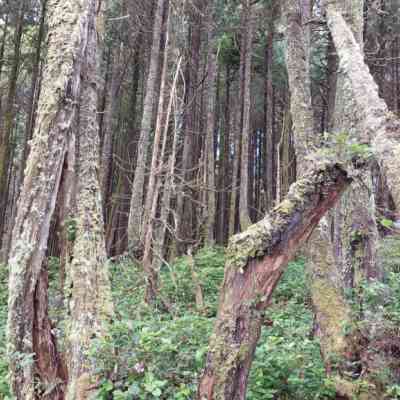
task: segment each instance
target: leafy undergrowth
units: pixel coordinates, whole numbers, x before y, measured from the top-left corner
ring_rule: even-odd
[[[8,370],[6,354],[6,348],[5,331],[7,319],[7,278],[8,272],[5,266],[0,264],[0,398],[5,400],[11,398],[8,383]]]
[[[179,400],[194,399],[197,385],[204,364],[208,341],[216,315],[219,287],[223,277],[224,254],[222,248],[203,249],[195,256],[194,267],[203,290],[204,306],[200,311],[196,307],[195,296],[196,286],[189,265],[189,259],[184,257],[169,265],[164,265],[160,274],[161,282],[160,294],[165,304],[168,304],[169,313],[162,307],[149,307],[143,302],[145,286],[145,281],[142,269],[127,260],[113,265],[111,272],[116,314],[116,319],[110,328],[111,334],[107,339],[96,343],[92,351],[99,373],[104,376],[95,398],[101,400],[137,400]],[[304,261],[298,260],[289,265],[288,269],[275,292],[272,303],[265,316],[265,324],[252,368],[247,399],[252,400],[310,400],[335,398],[333,386],[326,376],[321,359],[318,342],[312,336],[313,319],[305,277]],[[400,319],[400,282],[398,278],[398,268],[390,265],[387,284],[365,285],[362,289],[364,319],[371,311],[371,317],[377,325],[382,319],[377,317],[381,315],[398,326]],[[7,270],[3,266],[0,270],[0,399],[11,399],[7,382],[7,365],[5,351],[5,329],[7,309]],[[57,301],[51,301],[51,314],[54,319],[62,321],[62,313],[58,299],[57,274],[52,270],[57,270],[57,260],[51,260],[50,267],[51,288],[50,296]],[[388,382],[391,399],[399,398],[400,387]],[[380,324],[375,331],[383,332]]]
[[[223,249],[202,249],[195,257],[195,268],[203,289],[204,305],[203,310],[196,310],[195,299],[195,284],[186,258],[181,258],[171,265],[163,267],[161,275],[162,286],[160,292],[163,299],[171,306],[170,313],[149,307],[143,303],[145,281],[140,267],[127,262],[113,266],[113,290],[119,319],[112,328],[112,339],[98,344],[92,353],[97,357],[99,368],[106,370],[114,369],[114,373],[104,381],[97,395],[99,399],[173,399],[177,400],[194,399],[197,385],[204,363],[208,341],[216,313],[219,287],[223,277]],[[303,400],[335,398],[332,386],[326,378],[320,355],[318,343],[312,338],[312,315],[305,283],[304,264],[301,260],[290,265],[275,294],[273,304],[268,313],[266,325],[256,355],[251,374],[248,396],[248,400],[281,399]],[[118,349],[115,356],[110,356],[113,347]],[[99,354],[104,356],[99,360]]]

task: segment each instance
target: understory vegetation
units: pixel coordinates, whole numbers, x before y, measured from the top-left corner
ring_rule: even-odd
[[[104,377],[97,390],[96,398],[104,400],[141,399],[145,400],[162,399],[186,400],[195,398],[198,380],[203,367],[209,339],[217,310],[219,287],[223,278],[224,248],[203,248],[191,260],[188,256],[180,258],[170,265],[164,264],[161,271],[160,304],[153,307],[143,301],[146,283],[142,267],[124,258],[111,265],[112,286],[117,317],[110,328],[110,335],[95,344],[91,352],[91,357]],[[274,295],[272,304],[265,315],[262,336],[257,349],[251,373],[248,400],[285,399],[296,400],[335,399],[335,386],[326,375],[320,352],[319,344],[313,333],[314,327],[313,316],[305,269],[305,260],[300,258],[290,264]],[[366,340],[376,341],[375,351],[393,351],[393,365],[392,370],[376,370],[380,382],[385,381],[388,388],[387,399],[400,399],[400,385],[395,384],[400,378],[394,374],[400,370],[399,343],[391,343],[390,338],[400,336],[391,331],[400,327],[400,267],[399,238],[382,240],[380,252],[386,271],[386,283],[362,283],[354,293],[347,293],[349,299],[353,299],[353,311],[361,322],[356,328],[362,330]],[[5,329],[7,310],[7,276],[5,268],[0,268],[0,399],[11,399],[7,381],[7,366],[5,354]],[[62,331],[63,311],[57,273],[58,259],[51,259],[49,265],[51,296],[55,300],[51,305],[52,320],[57,322],[59,336]],[[195,293],[199,282],[201,286],[204,302],[201,310],[196,307]],[[193,280],[193,261],[198,281]],[[342,327],[349,330],[355,327]]]

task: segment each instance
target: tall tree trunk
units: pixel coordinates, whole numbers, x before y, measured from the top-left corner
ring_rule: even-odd
[[[352,319],[351,310],[344,299],[341,286],[341,281],[334,259],[334,249],[329,232],[329,219],[325,218],[310,239],[306,250],[308,259],[307,268],[310,279],[311,292],[315,317],[315,333],[320,339],[321,349],[327,372],[335,382],[337,392],[347,398],[354,389],[353,383],[342,375],[343,371],[354,372],[349,370],[357,358],[357,352],[358,348],[357,335],[350,335],[344,332],[339,321],[351,326]],[[314,132],[314,119],[311,98],[309,67],[309,34],[302,18],[302,9],[296,0],[287,0],[287,40],[288,44],[287,59],[287,64],[291,97],[291,111],[293,119],[295,134],[295,145],[298,171],[302,176],[309,167],[306,157],[310,150],[318,146],[317,138]],[[332,356],[341,359],[340,363],[332,364]]]
[[[134,179],[133,181],[128,226],[128,243],[129,251],[132,252],[136,250],[140,244],[143,210],[143,200],[148,149],[153,119],[154,99],[157,89],[157,76],[159,69],[163,16],[165,8],[169,6],[169,0],[158,0],[154,17],[153,36],[153,40],[151,49],[149,70],[147,80],[144,102],[140,136],[137,148],[137,159]]]
[[[28,357],[34,353],[41,354],[45,350],[35,348],[34,332],[36,310],[35,295],[39,284],[48,238],[51,218],[54,210],[72,123],[74,119],[79,98],[81,61],[85,44],[83,40],[86,17],[84,13],[80,14],[80,4],[76,3],[66,6],[64,1],[51,0],[49,4],[52,13],[49,19],[49,45],[42,92],[39,100],[38,113],[30,154],[28,158],[26,172],[17,210],[9,260],[10,270],[8,316],[8,350],[10,357],[11,386],[14,394],[18,399],[31,400],[36,398],[35,381],[36,367],[35,363],[24,363],[20,366],[20,360],[15,356]],[[57,371],[57,367],[49,358],[48,369],[49,373]]]
[[[304,4],[304,0],[300,2],[296,0],[287,0],[286,5],[287,29],[287,52],[286,61],[287,65],[290,94],[291,99],[290,104],[290,109],[293,121],[293,128],[295,132],[294,139],[296,152],[297,170],[299,178],[306,172],[308,165],[305,157],[312,152],[318,145],[316,136],[314,133],[314,119],[311,94],[311,82],[309,72],[309,54],[310,43],[307,41],[309,37],[308,28],[302,24],[306,22],[302,20],[302,8],[306,8]]]
[[[233,136],[234,150],[232,166],[232,187],[230,199],[229,222],[229,235],[227,236],[232,236],[236,231],[236,221],[238,201],[239,182],[240,154],[240,146],[241,138],[240,134],[241,126],[241,102],[242,86],[240,82],[241,80],[239,76],[239,96],[232,101],[233,117]]]
[[[0,79],[1,79],[3,71],[5,56],[4,58],[6,45],[8,31],[9,21],[9,13],[7,12],[4,23],[3,28],[2,38],[0,50]],[[0,102],[0,107],[1,105],[1,100]],[[1,106],[0,109],[1,111]]]
[[[372,187],[372,171],[368,168],[360,178],[362,183],[355,184],[347,194],[341,200],[334,212],[334,227],[335,231],[334,240],[335,255],[337,266],[345,287],[353,288],[355,276],[366,272],[365,276],[382,278],[382,274],[377,270],[378,266],[376,256],[376,250],[378,234],[375,216],[375,202]],[[345,132],[349,135],[349,139],[357,139],[359,135],[359,128],[354,110],[354,103],[353,94],[346,89],[348,77],[339,69],[337,81],[335,111],[333,117],[333,128],[337,135]],[[335,4],[345,12],[346,18],[361,48],[363,44],[363,35],[364,25],[363,20],[364,0],[353,1],[341,0]]]
[[[292,186],[286,199],[272,211],[271,215],[242,234],[232,238],[228,251],[226,269],[219,310],[214,332],[211,338],[206,368],[199,386],[198,399],[244,399],[248,374],[261,326],[261,313],[270,299],[273,289],[278,281],[288,260],[306,241],[326,211],[332,208],[349,182],[347,177],[336,165],[332,166],[320,153],[322,166],[314,166],[305,177]],[[354,38],[340,14],[329,8],[328,17],[333,36],[340,31],[344,40],[341,44],[345,50],[352,49],[352,57],[345,51],[343,55],[339,50],[339,57],[348,58],[342,68],[346,69],[352,83],[358,83],[353,89],[357,94],[362,94],[358,110],[363,112],[372,104],[375,111],[382,105],[375,94],[372,78],[368,74],[359,49],[356,45]],[[388,180],[393,178],[392,174],[396,169],[396,165],[388,165],[385,156],[393,161],[392,144],[395,149],[398,144],[388,127],[399,127],[398,121],[392,119],[384,125],[379,114],[363,113],[364,123],[369,119],[378,134],[375,138],[371,134],[372,150],[376,156],[388,169],[387,174]],[[365,124],[366,133],[371,133],[369,125]],[[377,398],[373,393],[369,393],[366,398]],[[274,232],[279,232],[277,239],[273,240]],[[383,154],[382,143],[388,144]],[[372,91],[368,99],[368,91]],[[360,80],[361,75],[365,80]]]
[[[64,165],[65,157],[76,120],[78,106],[81,98],[81,71],[89,36],[88,29],[94,22],[89,10],[95,9],[94,0],[82,0],[78,2],[68,3],[58,0],[49,0],[49,32],[47,57],[43,77],[42,90],[39,99],[37,117],[23,184],[18,204],[9,260],[10,270],[7,336],[12,390],[17,399],[34,400],[38,394],[37,377],[47,390],[51,387],[62,389],[60,382],[65,382],[65,377],[60,374],[60,360],[55,355],[54,340],[45,341],[36,339],[38,323],[42,328],[41,335],[52,336],[50,323],[44,324],[46,306],[36,303],[36,295],[40,287],[41,299],[45,302],[45,289],[41,283],[42,267],[48,240],[50,224],[54,211]],[[35,362],[20,362],[29,359],[34,352],[37,360],[41,360],[40,366]],[[54,398],[58,399],[58,390],[53,390]],[[85,262],[87,261],[87,246],[84,250]],[[93,148],[87,151],[88,158]],[[53,379],[49,383],[49,375]]]
[[[185,74],[186,86],[185,99],[184,134],[184,141],[182,155],[182,170],[183,184],[181,184],[177,194],[176,217],[177,221],[176,244],[178,254],[182,254],[186,253],[186,245],[185,241],[190,241],[193,237],[193,224],[195,216],[194,195],[191,185],[195,177],[195,170],[197,166],[195,162],[196,147],[197,137],[200,131],[199,126],[199,94],[198,81],[200,69],[201,28],[203,19],[202,12],[204,5],[204,1],[200,0],[195,0],[189,16],[190,23],[188,37],[189,56],[187,62]]]
[[[398,136],[399,128],[399,120],[389,113],[387,106],[379,96],[377,86],[364,61],[360,47],[342,16],[333,5],[328,5],[327,10],[328,24],[338,53],[340,65],[349,80],[347,90],[352,93],[355,101],[354,105],[358,115],[362,116],[360,123],[360,143],[371,143],[371,148],[380,166],[382,173],[386,176],[388,185],[397,209],[400,210],[400,173],[400,160],[398,156],[400,149],[400,140]]]
[[[232,181],[232,177],[230,173],[231,159],[231,136],[232,114],[231,110],[232,102],[231,89],[232,83],[231,68],[228,64],[226,68],[225,108],[224,113],[224,125],[223,138],[222,155],[220,177],[220,186],[221,190],[220,199],[220,206],[221,208],[219,218],[219,244],[226,245],[230,229],[229,224],[230,204],[229,186]]]
[[[161,167],[164,154],[159,154],[166,150],[164,144],[167,139],[169,114],[172,104],[172,97],[169,102],[167,113],[165,111],[165,99],[167,95],[166,88],[168,77],[168,67],[170,40],[169,38],[170,18],[168,13],[166,24],[167,24],[166,33],[166,41],[163,60],[158,111],[153,144],[153,148],[151,164],[148,187],[146,197],[144,214],[142,231],[144,235],[144,250],[143,265],[147,279],[146,292],[145,299],[150,304],[156,300],[158,283],[158,271],[152,269],[152,259],[153,225],[156,214],[158,202],[158,197],[160,184],[158,176]],[[164,142],[161,149],[161,142],[163,138],[164,133]]]
[[[43,0],[42,6],[39,29],[38,35],[36,41],[35,55],[33,63],[33,67],[31,81],[31,86],[29,91],[29,95],[27,103],[28,107],[24,130],[24,138],[23,151],[21,159],[21,164],[19,168],[19,175],[13,178],[16,182],[15,195],[14,197],[17,198],[23,181],[26,161],[29,150],[29,141],[32,137],[36,114],[38,95],[39,97],[41,74],[41,59],[42,47],[45,31],[45,20],[47,0]],[[5,232],[3,247],[3,251],[4,259],[7,259],[10,249],[12,234],[12,228]],[[17,202],[16,201],[12,201],[9,224],[13,224],[15,219]]]
[[[270,17],[270,22],[268,25],[268,33],[265,54],[265,65],[266,69],[265,74],[264,116],[265,128],[264,138],[265,142],[265,158],[264,189],[266,196],[266,206],[267,210],[271,209],[274,204],[274,158],[275,148],[274,144],[275,140],[273,121],[273,84],[272,79],[273,57],[274,53],[273,48],[275,28],[274,25],[274,21],[276,4],[274,2],[272,6],[272,11]]]
[[[43,0],[42,5],[40,23],[36,44],[35,56],[33,66],[30,91],[29,93],[27,117],[25,125],[24,140],[24,146],[22,158],[22,163],[20,171],[20,182],[23,182],[25,164],[29,150],[28,143],[31,140],[33,132],[35,120],[35,116],[40,85],[40,68],[42,48],[45,32],[45,24],[47,0]]]
[[[100,156],[99,151],[98,123],[96,114],[97,102],[97,39],[96,24],[97,0],[88,0],[84,5],[83,11],[86,16],[84,61],[81,72],[82,82],[80,100],[78,137],[76,213],[76,235],[72,252],[72,261],[67,268],[67,284],[69,288],[68,306],[69,316],[67,326],[67,350],[68,382],[66,400],[85,400],[92,396],[95,387],[102,377],[98,375],[96,361],[88,354],[94,341],[107,337],[107,324],[111,322],[113,310],[105,243],[101,191],[98,173]]]
[[[243,111],[241,137],[242,144],[241,157],[240,193],[239,210],[239,217],[241,230],[245,230],[251,223],[249,211],[249,204],[248,200],[249,188],[249,145],[251,134],[250,114],[251,106],[251,86],[252,46],[255,22],[252,15],[252,5],[250,0],[246,0],[242,3],[243,9],[245,25],[243,31],[245,47],[241,61],[243,64],[244,77],[243,88]]]
[[[207,72],[207,95],[206,105],[207,113],[205,151],[205,180],[206,184],[205,189],[206,206],[205,210],[206,216],[205,237],[208,245],[212,245],[215,243],[216,207],[215,158],[215,141],[214,141],[216,121],[217,85],[217,49],[216,22],[215,15],[216,11],[212,0],[208,8],[207,12],[209,16],[208,21],[208,49]]]
[[[237,98],[234,105],[234,155],[233,166],[232,189],[231,197],[230,218],[229,227],[231,237],[236,231],[238,225],[240,229],[240,205],[242,169],[242,149],[243,124],[244,109],[246,60],[247,39],[248,37],[247,32],[249,28],[248,18],[250,17],[248,7],[242,7],[240,20],[241,22],[242,31],[240,47],[240,58],[238,84],[239,89]],[[239,221],[237,223],[236,218],[237,214],[239,214]],[[246,190],[246,205],[247,203],[247,188]],[[239,207],[239,213],[238,212],[238,205]]]
[[[101,183],[103,203],[103,208],[106,209],[109,202],[109,198],[111,193],[111,188],[113,156],[113,140],[115,135],[113,133],[113,123],[117,109],[118,99],[118,92],[120,87],[121,69],[121,45],[117,43],[112,55],[110,78],[107,83],[106,88],[107,93],[106,98],[106,104],[104,109],[103,122],[103,141],[101,159]],[[107,219],[108,216],[105,212],[105,222],[107,225],[109,221]]]
[[[12,160],[10,156],[12,152],[11,145],[11,138],[14,126],[15,108],[15,100],[20,63],[20,56],[21,42],[23,30],[26,0],[22,0],[17,10],[15,30],[13,40],[14,47],[13,50],[13,60],[11,66],[11,72],[9,76],[7,98],[4,113],[2,117],[0,129],[0,213],[0,249],[2,246],[2,237],[4,232],[8,195],[9,180],[8,182],[10,164]]]

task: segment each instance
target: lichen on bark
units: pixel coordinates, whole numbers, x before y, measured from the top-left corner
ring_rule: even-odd
[[[347,78],[348,89],[352,92],[355,106],[353,113],[358,116],[360,129],[359,142],[369,144],[374,155],[380,166],[381,170],[386,177],[388,185],[397,209],[400,210],[400,157],[400,122],[393,114],[389,112],[384,100],[379,97],[377,85],[374,81],[364,60],[361,49],[349,27],[340,13],[331,0],[326,6],[328,26],[332,35],[338,53],[340,68]]]
[[[43,75],[41,93],[38,104],[37,118],[25,171],[25,176],[18,204],[10,251],[9,265],[10,269],[7,336],[10,362],[11,385],[14,394],[18,399],[35,400],[37,387],[35,376],[37,370],[34,361],[21,363],[23,359],[28,359],[38,350],[34,348],[33,331],[35,312],[35,293],[41,273],[48,239],[50,222],[53,214],[72,125],[75,119],[80,89],[80,68],[85,44],[82,35],[86,22],[86,15],[81,12],[82,1],[71,1],[50,0],[48,20],[48,49]],[[54,369],[54,380],[58,380],[54,365],[48,367]],[[41,382],[46,385],[51,385],[56,382]]]
[[[97,0],[86,0],[83,11],[87,16],[86,45],[82,70],[82,81],[79,113],[77,169],[76,220],[76,233],[72,253],[72,260],[67,269],[67,279],[71,286],[67,304],[69,313],[67,324],[67,346],[68,384],[66,394],[66,400],[85,400],[93,394],[95,385],[99,380],[96,358],[91,355],[95,341],[100,341],[108,336],[108,327],[113,315],[113,309],[105,244],[101,191],[99,177],[100,164],[98,126],[96,115],[97,97],[97,53],[96,20]]]
[[[248,376],[253,356],[260,333],[262,321],[262,314],[270,299],[274,289],[285,269],[286,265],[308,238],[323,215],[337,200],[350,181],[346,174],[338,164],[322,161],[302,179],[292,186],[285,201],[272,210],[270,214],[261,221],[231,239],[227,251],[224,279],[216,324],[210,342],[209,351],[205,370],[199,386],[198,399],[231,400],[245,399]]]

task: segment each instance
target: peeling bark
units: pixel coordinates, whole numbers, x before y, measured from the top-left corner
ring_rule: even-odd
[[[69,379],[66,394],[66,400],[84,400],[90,398],[94,391],[95,384],[102,378],[97,373],[96,358],[89,355],[94,341],[103,339],[107,334],[107,324],[112,320],[113,308],[105,244],[101,191],[99,179],[99,148],[98,123],[96,114],[97,98],[97,56],[96,13],[98,0],[89,0],[85,2],[83,12],[87,17],[86,44],[81,75],[82,81],[80,101],[78,138],[76,213],[76,236],[72,252],[72,262],[68,264],[67,273],[68,288],[65,294],[68,299],[69,320],[67,324],[67,359]]]
[[[75,119],[80,92],[80,72],[86,41],[87,15],[81,9],[82,1],[67,2],[58,0],[50,0],[48,23],[49,29],[47,57],[43,75],[43,83],[38,105],[37,117],[29,156],[26,165],[24,181],[20,196],[12,239],[9,262],[10,269],[7,336],[12,390],[17,399],[32,400],[36,398],[36,390],[35,375],[37,371],[35,363],[21,362],[40,350],[36,348],[33,338],[35,310],[35,294],[37,290],[48,240],[50,223],[54,210],[71,129],[71,125]]]
[[[259,338],[262,322],[262,311],[266,308],[274,290],[288,263],[294,256],[296,252],[307,240],[322,217],[337,201],[350,182],[345,172],[336,164],[321,163],[291,187],[288,196],[261,221],[240,234],[233,237],[228,246],[224,280],[217,319],[211,339],[205,370],[199,386],[198,399],[205,400],[240,400],[245,399],[248,375],[256,345]]]

